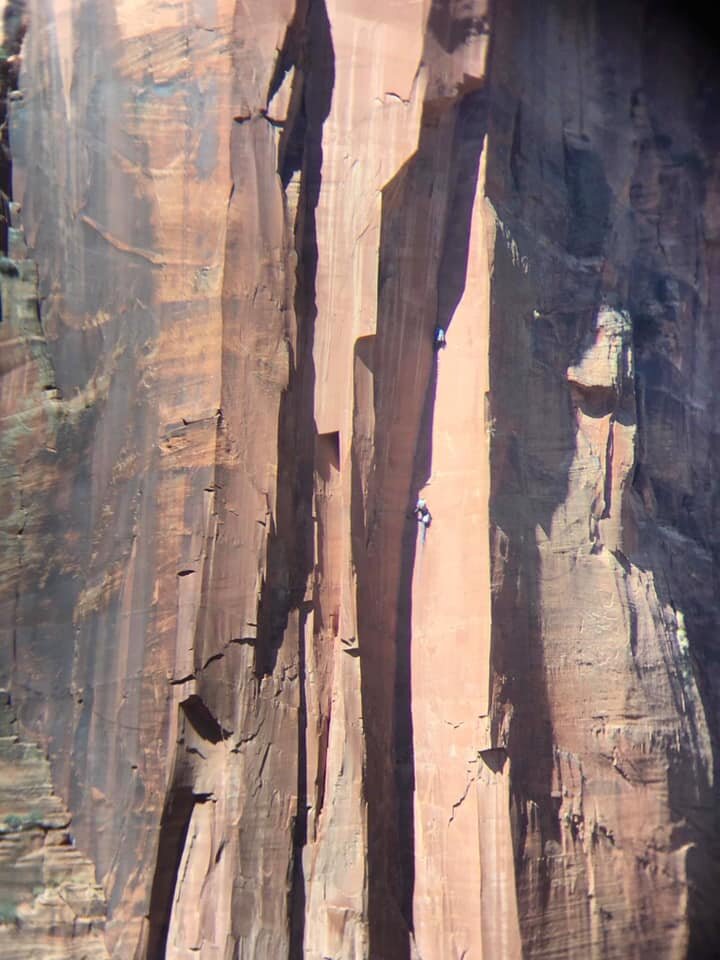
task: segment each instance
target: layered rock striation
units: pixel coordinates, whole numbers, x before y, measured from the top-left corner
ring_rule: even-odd
[[[0,681],[18,718],[1,758],[0,805],[30,764],[58,821],[31,817],[6,888],[13,908],[0,916],[0,956],[148,958],[370,960],[713,958],[720,950],[717,797],[719,665],[717,395],[720,334],[715,263],[720,235],[720,64],[708,21],[665,2],[555,2],[276,0],[260,5],[226,0],[14,0],[6,5],[2,73],[9,109],[2,162],[5,258],[0,263]],[[58,855],[65,866],[56,900],[47,876]],[[26,856],[45,864],[43,878],[26,881]],[[432,522],[420,525],[412,509],[423,498]]]
[[[19,739],[9,696],[4,690],[0,694],[0,831],[0,954],[8,958],[42,957],[46,960],[108,960],[103,934],[106,906],[103,890],[96,882],[94,864],[76,848],[73,835],[66,829],[70,821],[70,814],[51,788],[49,763],[36,746]]]

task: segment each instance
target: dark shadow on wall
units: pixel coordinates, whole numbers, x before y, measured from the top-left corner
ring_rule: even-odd
[[[287,909],[290,932],[289,960],[300,960],[304,956],[305,890],[302,855],[307,839],[308,789],[307,779],[307,707],[305,693],[305,628],[312,606],[305,601],[306,587],[314,566],[314,532],[313,501],[316,439],[314,412],[315,375],[313,349],[316,315],[316,279],[318,258],[316,216],[322,181],[322,129],[330,110],[335,79],[334,53],[330,25],[324,0],[299,3],[278,60],[278,72],[271,84],[271,95],[291,65],[297,67],[287,123],[280,140],[278,172],[285,189],[294,175],[300,173],[300,195],[294,227],[294,244],[297,257],[294,304],[296,327],[295,351],[291,358],[288,386],[281,397],[278,419],[277,517],[268,538],[266,575],[259,603],[255,649],[255,673],[258,679],[273,674],[292,611],[297,612],[298,632],[299,691],[297,800],[292,829],[293,850]]]
[[[640,546],[664,608],[682,612],[686,636],[683,645],[666,651],[666,668],[673,686],[677,713],[684,718],[684,737],[676,748],[668,751],[668,797],[674,824],[672,849],[687,849],[689,960],[713,960],[720,952],[720,722],[720,654],[717,641],[720,630],[720,454],[716,438],[720,409],[716,386],[720,360],[720,295],[716,281],[720,260],[715,227],[707,230],[705,216],[717,204],[713,182],[717,175],[720,140],[720,29],[709,5],[658,0],[649,4],[643,32],[643,61],[648,91],[646,111],[653,139],[643,147],[661,170],[656,210],[648,209],[642,168],[638,169],[630,194],[638,238],[629,283],[635,351],[639,446],[633,486],[647,518]],[[681,62],[692,66],[685,97],[668,110],[668,95],[680,85],[667,64],[667,49],[677,50]],[[710,770],[703,765],[703,718],[707,724],[712,754]],[[652,228],[655,211],[662,217],[658,244],[641,243]],[[692,677],[702,698],[699,704],[684,691]]]
[[[638,457],[632,503],[643,514],[639,552],[617,561],[651,570],[661,604],[682,606],[679,597],[695,596],[691,610],[684,611],[690,650],[686,669],[696,670],[712,732],[717,784],[717,695],[720,679],[715,640],[720,620],[717,600],[718,510],[706,464],[694,463],[694,491],[678,480],[681,466],[716,428],[706,423],[694,436],[687,458],[676,430],[670,459],[666,440],[677,396],[690,409],[690,380],[677,380],[678,366],[662,358],[679,335],[683,315],[700,329],[703,323],[689,295],[671,311],[664,288],[674,269],[657,243],[657,210],[651,209],[647,236],[634,218],[632,242],[641,263],[630,263],[618,235],[626,229],[630,214],[613,193],[602,145],[577,135],[553,142],[540,137],[532,111],[508,77],[507,63],[526,63],[538,35],[531,15],[519,29],[501,17],[495,27],[495,63],[488,163],[488,194],[507,232],[531,265],[526,276],[500,233],[495,248],[490,330],[491,412],[496,425],[491,446],[491,554],[493,564],[492,653],[496,681],[493,700],[496,738],[506,738],[512,765],[511,793],[515,820],[516,881],[523,947],[532,957],[560,947],[562,936],[549,912],[553,844],[560,839],[556,800],[552,795],[554,732],[549,707],[548,680],[554,648],[541,623],[542,559],[538,544],[567,493],[576,432],[573,403],[565,374],[592,341],[595,318],[602,301],[631,311],[636,354]],[[662,656],[675,701],[668,706],[689,733],[677,754],[668,753],[668,780],[671,815],[677,822],[670,848],[692,843],[688,856],[690,943],[688,957],[705,960],[718,954],[718,797],[713,801],[704,773],[692,759],[701,751],[693,720],[683,702],[676,652],[669,649]],[[674,81],[657,32],[646,32],[643,97],[656,96],[659,105]],[[670,133],[662,130],[662,111],[642,149],[656,152],[667,167],[660,182],[660,203],[672,208],[672,180],[684,148],[678,144],[673,158]],[[651,699],[652,680],[636,661],[633,683]],[[600,16],[609,77],[616,43]],[[674,536],[665,542],[657,522],[683,535],[682,560],[671,560],[681,541]],[[624,397],[615,412],[618,423],[633,423],[633,415]],[[619,98],[614,88],[605,124],[611,129]],[[536,197],[562,197],[555,210],[541,208]],[[687,243],[681,235],[667,245],[676,257]],[[685,366],[690,367],[697,346],[686,340]],[[690,158],[683,181],[697,176],[698,165]],[[720,61],[714,56],[714,87],[720,90]],[[664,36],[674,50],[681,32],[668,31]],[[613,264],[614,274],[603,273],[601,257]],[[708,347],[719,362],[714,331]],[[638,105],[628,90],[627,111]],[[695,561],[696,545],[706,560]],[[707,61],[697,72],[712,72]],[[558,208],[565,219],[558,230]]]
[[[561,841],[556,802],[551,798],[554,757],[540,610],[540,557],[537,545],[537,527],[549,533],[552,516],[567,492],[567,474],[575,440],[569,393],[555,371],[567,368],[574,354],[549,325],[542,329],[528,330],[528,293],[502,235],[495,244],[493,290],[490,323],[490,393],[495,433],[491,443],[491,554],[495,587],[492,605],[492,666],[495,682],[493,701],[495,744],[506,745],[512,766],[511,796],[514,809],[517,895],[523,940],[527,943],[535,937],[534,919],[549,903],[551,879],[545,858],[538,860],[539,873],[534,877],[526,853],[529,831],[540,832],[540,847]],[[546,453],[562,453],[558,463],[543,462]],[[528,823],[528,808],[535,810],[535,823]],[[501,728],[508,712],[512,718],[502,734]]]
[[[307,737],[307,701],[306,686],[307,680],[305,639],[308,619],[312,609],[312,603],[303,603],[298,618],[298,680],[299,699],[298,722],[297,792],[296,808],[292,824],[293,857],[292,862],[292,876],[288,897],[288,905],[287,909],[290,927],[289,960],[303,960],[305,955],[304,948],[305,913],[306,902],[305,883],[302,859],[303,850],[307,842],[308,828]]]
[[[291,609],[299,609],[304,597],[308,576],[313,566],[313,532],[312,507],[315,430],[313,405],[315,376],[312,352],[316,314],[315,287],[318,255],[315,216],[322,180],[322,128],[330,109],[334,80],[334,54],[329,22],[323,0],[310,0],[306,30],[289,30],[289,36],[301,35],[307,44],[294,52],[304,78],[298,80],[299,93],[291,98],[295,101],[294,124],[285,133],[284,152],[281,158],[283,181],[287,184],[297,168],[301,174],[301,192],[295,228],[295,248],[298,256],[294,308],[297,326],[296,348],[291,360],[289,381],[280,403],[278,439],[278,500],[275,526],[268,539],[267,572],[261,595],[255,651],[255,673],[259,677],[273,673]],[[288,167],[291,157],[298,168]]]
[[[178,733],[173,771],[160,822],[159,837],[148,912],[148,936],[145,960],[161,960],[165,958],[173,906],[180,878],[180,866],[185,848],[187,835],[195,805],[208,802],[211,798],[210,794],[193,790],[193,784],[196,779],[193,761],[195,756],[205,757],[205,750],[225,739],[229,732],[223,729],[202,698],[193,693],[178,705]],[[202,751],[197,748],[198,743],[203,745]]]
[[[8,114],[8,97],[10,92],[16,90],[20,63],[19,56],[26,27],[24,20],[25,0],[9,0],[3,12],[3,25],[4,47],[0,60],[0,254],[8,255],[8,231],[10,224],[10,202],[13,196],[12,187],[12,160],[10,150]]]
[[[457,117],[452,145],[451,192],[442,255],[438,274],[437,297],[437,324],[447,331],[450,327],[453,316],[465,290],[470,250],[470,234],[473,206],[477,187],[480,158],[487,129],[487,95],[483,88],[466,93],[455,107]]]
[[[435,38],[445,52],[452,53],[476,36],[489,33],[490,14],[475,12],[474,8],[482,5],[469,0],[432,0],[427,26],[428,33]]]
[[[189,786],[174,786],[168,792],[161,818],[156,868],[151,891],[148,918],[149,929],[146,956],[147,960],[161,960],[165,957],[172,909],[178,875],[188,830],[196,798]]]
[[[679,398],[687,394],[689,383],[667,356],[668,337],[676,338],[685,318],[694,334],[704,328],[703,309],[714,315],[712,304],[702,306],[695,290],[683,284],[669,283],[654,250],[650,258],[638,253],[632,265],[629,300],[634,318],[634,349],[639,445],[633,484],[635,494],[644,506],[648,521],[642,527],[637,561],[653,572],[654,587],[664,609],[682,617],[686,635],[686,650],[669,641],[663,652],[677,716],[684,716],[686,739],[668,752],[668,798],[675,826],[672,844],[677,848],[687,844],[688,915],[690,932],[688,955],[691,960],[710,960],[717,956],[720,928],[717,905],[720,894],[720,808],[719,777],[720,657],[716,640],[719,630],[720,528],[715,477],[720,474],[720,459],[714,439],[718,409],[684,408]],[[697,716],[697,703],[685,694],[687,685],[693,678],[698,688],[712,746],[712,769],[706,771],[702,761],[705,751],[702,718]],[[667,458],[665,438],[670,431],[676,435],[676,457]],[[720,352],[711,346],[714,356],[710,366],[717,368]]]
[[[507,84],[507,63],[527,61],[538,25],[529,16],[521,29],[501,12],[494,22],[494,46],[489,75],[491,111],[488,121],[490,149],[487,159],[487,194],[499,217],[491,275],[489,423],[493,424],[490,446],[490,552],[493,589],[491,646],[493,739],[498,746],[505,746],[511,761],[511,800],[517,901],[523,950],[549,951],[551,939],[544,920],[551,893],[551,861],[541,854],[561,841],[557,801],[552,795],[554,740],[547,685],[547,666],[541,618],[541,563],[537,531],[549,534],[553,515],[567,495],[569,469],[575,448],[575,424],[566,370],[581,357],[585,343],[591,338],[600,294],[600,267],[589,263],[582,266],[583,285],[577,294],[570,271],[563,268],[564,247],[578,258],[603,251],[607,240],[606,183],[602,159],[587,142],[557,144],[553,154],[543,154],[544,167],[534,171],[542,146],[536,143],[535,116]],[[543,225],[536,207],[525,209],[528,195],[545,193],[564,198],[568,215],[564,227],[549,218]],[[592,249],[574,249],[578,242],[591,244]],[[532,234],[525,225],[531,221],[536,227]],[[606,185],[599,198],[597,184]],[[532,268],[526,273],[523,256]]]
[[[661,169],[658,198],[651,204],[640,166],[631,186],[630,199],[639,241],[648,235],[659,215],[672,226],[663,223],[662,244],[636,243],[628,292],[633,317],[639,445],[633,488],[648,521],[642,530],[640,548],[666,610],[683,613],[685,632],[684,649],[667,649],[667,671],[672,680],[676,711],[684,717],[685,737],[668,755],[668,796],[674,823],[673,848],[687,847],[689,960],[713,960],[720,948],[720,692],[720,656],[717,639],[720,629],[720,507],[717,478],[720,473],[717,427],[720,410],[715,385],[720,364],[719,294],[716,281],[720,260],[715,228],[705,228],[705,215],[716,203],[713,186],[720,143],[720,49],[717,22],[710,22],[710,7],[666,1],[649,4],[644,31],[643,58],[648,84],[654,95],[645,100],[646,120],[652,135],[644,145],[645,156]],[[676,82],[663,54],[671,46],[693,66],[683,110],[668,111],[665,98]],[[698,705],[708,725],[712,755],[711,770],[706,770],[701,759],[705,751]],[[694,678],[702,704],[686,696],[685,687]],[[672,210],[681,207],[683,216],[674,220]],[[692,142],[677,134],[690,131]]]

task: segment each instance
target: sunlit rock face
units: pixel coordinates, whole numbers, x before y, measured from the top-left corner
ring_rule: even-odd
[[[107,906],[102,889],[96,882],[94,864],[75,847],[74,835],[67,829],[71,815],[51,788],[49,763],[38,747],[21,739],[8,694],[3,691],[0,695],[0,863],[0,956],[16,958],[42,957],[46,960],[108,960],[103,933]]]
[[[720,714],[718,452],[720,349],[720,54],[709,20],[668,3],[297,0],[11,0],[4,5],[1,259],[0,382],[0,838],[0,958],[198,960],[623,960],[711,958],[720,954],[717,764]],[[28,805],[17,785],[31,782],[41,802]]]

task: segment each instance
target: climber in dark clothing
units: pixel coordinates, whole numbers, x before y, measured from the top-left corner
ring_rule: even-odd
[[[434,350],[439,351],[447,346],[447,341],[445,329],[441,326],[437,325],[434,330],[433,339]]]
[[[424,499],[419,498],[414,511],[414,516],[422,530],[422,541],[424,544],[426,537],[428,528],[432,522],[432,516]]]

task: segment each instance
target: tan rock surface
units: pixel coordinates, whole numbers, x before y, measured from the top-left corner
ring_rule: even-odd
[[[108,957],[103,935],[106,907],[103,891],[97,883],[93,863],[77,849],[72,835],[67,830],[71,816],[58,797],[52,793],[49,763],[38,748],[17,738],[17,725],[8,694],[0,690],[0,955],[18,960],[29,957],[42,957],[46,960],[101,960]]]
[[[12,692],[21,740],[47,748],[55,797],[83,855],[62,882],[105,891],[108,923],[83,925],[83,938],[117,960],[299,960],[456,960],[715,957],[720,947],[718,923],[718,534],[716,249],[720,231],[716,92],[720,71],[705,22],[657,4],[314,0],[82,0],[8,2],[2,75],[11,110],[0,174],[12,222],[0,271],[0,683]],[[57,959],[78,954],[64,909],[45,895],[0,936],[0,957],[35,957],[24,936],[46,936],[57,907]],[[433,519],[424,531],[411,512],[421,496]],[[2,783],[21,783],[19,757]],[[432,342],[437,325],[448,331],[445,349]],[[41,847],[46,872],[56,855]]]

